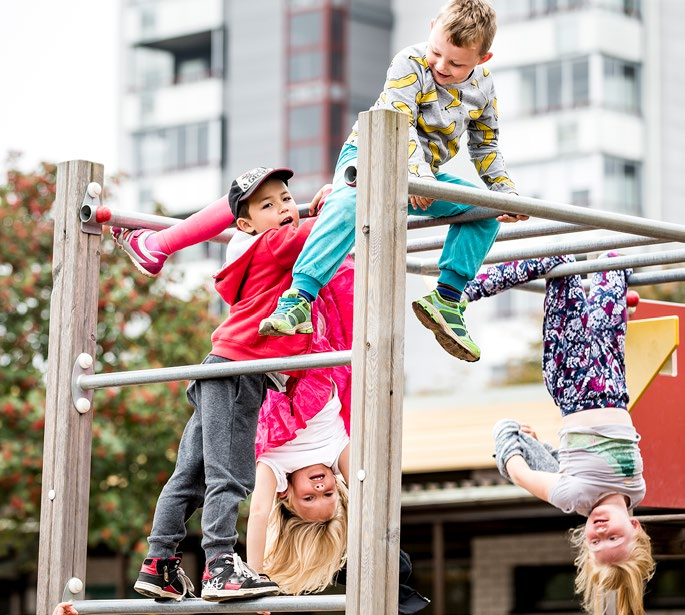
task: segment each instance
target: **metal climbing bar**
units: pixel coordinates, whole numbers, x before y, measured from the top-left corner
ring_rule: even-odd
[[[213,603],[197,598],[190,598],[177,602],[173,601],[159,602],[149,599],[103,600],[83,600],[74,602],[74,607],[80,615],[102,615],[109,614],[126,615],[171,614],[229,613],[286,612],[316,612],[345,611],[345,595],[311,595],[309,596],[280,596]]]
[[[103,206],[95,207],[88,205],[83,205],[80,210],[80,219],[83,224],[91,224],[117,226],[124,228],[144,228],[157,231],[169,228],[183,221],[182,219],[152,214],[148,214],[116,209]],[[228,243],[237,229],[228,229],[215,237],[210,241],[221,243]]]
[[[203,364],[108,373],[98,374],[84,374],[77,377],[76,384],[82,391],[107,387],[147,384],[195,379],[199,380],[204,379],[271,372],[290,371],[305,369],[351,365],[351,351],[334,351],[323,353],[298,355],[290,357],[244,361],[204,365]]]
[[[673,269],[633,273],[628,280],[628,287],[647,286],[680,282],[685,281],[685,268]],[[544,293],[546,288],[546,282],[542,279],[538,279],[516,287],[516,289],[526,290],[535,292]],[[585,286],[589,287],[591,281],[587,280]]]
[[[657,244],[665,242],[664,240],[635,235],[623,234],[615,234],[598,237],[593,235],[587,237],[580,237],[573,241],[566,241],[560,240],[553,243],[548,242],[544,245],[528,244],[523,247],[513,247],[493,248],[489,253],[484,262],[485,264],[530,258],[562,254],[573,254],[596,251]],[[441,249],[444,243],[445,236],[434,236],[408,240],[406,252],[411,253]]]
[[[546,278],[561,277],[574,274],[584,274],[607,270],[614,270],[638,267],[644,267],[680,263],[685,262],[685,249],[681,249],[621,256],[610,259],[595,259],[559,265],[548,273],[540,277]],[[438,271],[438,259],[421,259],[416,258],[407,260],[407,272],[424,275],[435,275]],[[500,262],[513,259],[497,259],[490,257],[484,262]],[[561,254],[560,250],[554,249],[549,254]],[[521,255],[516,258],[523,258]]]
[[[587,225],[608,230],[638,234],[667,240],[685,242],[685,225],[653,220],[625,214],[600,210],[531,198],[492,192],[492,191],[415,178],[409,178],[409,192],[420,196],[462,203],[484,208],[497,206],[498,210],[538,217],[557,221]]]

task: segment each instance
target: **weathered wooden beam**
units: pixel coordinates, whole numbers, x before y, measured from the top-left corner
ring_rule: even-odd
[[[359,114],[359,150],[357,186],[357,219],[355,265],[355,313],[352,358],[353,370],[350,485],[351,491],[348,538],[347,613],[353,615],[373,613],[397,613],[398,607],[403,383],[407,198],[407,155],[408,129],[406,116],[393,111],[377,110]]]
[[[84,580],[86,569],[92,426],[92,411],[81,413],[75,409],[71,392],[72,375],[77,356],[82,353],[95,355],[101,234],[82,233],[79,213],[90,183],[95,182],[102,186],[104,169],[102,165],[78,160],[59,164],[57,174],[57,192],[53,210],[54,223],[53,284],[51,302],[46,397],[38,576],[36,615],[49,615],[60,600],[67,580],[74,577]]]

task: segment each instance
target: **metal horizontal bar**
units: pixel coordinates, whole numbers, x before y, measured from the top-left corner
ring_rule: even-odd
[[[317,595],[313,596],[277,596],[216,603],[197,598],[187,598],[181,601],[158,602],[151,599],[99,600],[74,601],[73,607],[81,615],[114,614],[129,615],[197,613],[229,613],[286,612],[325,612],[345,610],[345,595]]]
[[[501,224],[496,241],[506,241],[518,239],[525,239],[535,237],[557,235],[567,233],[573,233],[591,230],[597,230],[590,226],[573,224],[561,222],[535,221],[527,221],[525,222]]]
[[[665,523],[676,522],[685,526],[685,514],[674,513],[676,514],[650,515],[637,515],[633,517],[641,522],[656,522]]]
[[[657,244],[665,241],[637,235],[615,234],[611,236],[592,236],[579,238],[575,241],[547,242],[544,246],[529,244],[523,247],[517,247],[509,246],[501,248],[493,248],[485,259],[484,263],[502,262],[562,254],[576,254],[613,248],[622,248]],[[444,246],[445,235],[407,240],[407,252],[412,253],[440,249]],[[601,232],[597,229],[590,232],[596,233]]]
[[[473,206],[489,208],[564,222],[587,225],[604,229],[631,233],[680,242],[685,242],[685,225],[653,220],[640,217],[531,198],[494,192],[476,188],[417,178],[409,178],[409,193],[436,199],[466,203]]]
[[[672,269],[634,273],[628,278],[628,287],[649,286],[664,283],[672,283],[685,281],[685,268]],[[540,279],[515,287],[515,290],[519,289],[539,293],[544,293],[546,289],[546,280]],[[586,289],[590,286],[590,280],[584,280],[584,285]]]
[[[670,269],[654,271],[637,272],[632,274],[628,281],[630,286],[642,286],[685,281],[685,268],[680,268],[676,269]]]
[[[433,218],[408,214],[407,225],[408,230],[446,225],[447,224],[456,223],[460,224],[462,223],[492,218],[496,217],[502,213],[485,208],[475,208],[455,216],[440,218]]]
[[[664,240],[634,235],[626,235],[618,234],[611,237],[606,236],[581,238],[576,240],[553,242],[545,245],[509,246],[501,248],[493,248],[484,260],[484,264],[488,264],[564,254],[583,254],[589,252],[601,251],[612,249],[651,245],[663,243]]]
[[[192,365],[108,373],[79,375],[75,384],[82,390],[87,390],[113,386],[124,386],[187,380],[197,380],[260,373],[293,371],[305,369],[351,365],[351,351],[337,351],[324,353],[306,354],[290,357],[264,359],[204,365]]]
[[[144,228],[157,231],[169,228],[183,221],[182,219],[104,207],[92,208],[88,206],[81,208],[81,218],[83,222],[99,223],[126,228]],[[236,231],[235,227],[224,231],[209,241],[227,244]],[[298,208],[301,218],[308,217],[308,206]]]
[[[638,267],[645,267],[685,262],[685,250],[671,250],[667,251],[622,256],[604,259],[596,259],[559,265],[541,278],[547,278],[562,277],[567,275],[592,273],[597,271],[614,270]],[[438,258],[424,259],[411,259],[407,258],[407,272],[424,275],[436,275],[438,271]],[[637,274],[633,274],[632,278]]]

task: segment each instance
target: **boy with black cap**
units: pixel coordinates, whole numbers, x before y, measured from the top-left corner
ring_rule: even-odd
[[[150,597],[180,600],[195,588],[180,567],[181,558],[175,551],[185,535],[185,523],[198,507],[202,507],[203,546],[206,562],[202,583],[202,599],[216,601],[277,593],[278,585],[250,569],[233,550],[238,537],[236,529],[239,505],[255,487],[255,439],[259,409],[264,401],[269,378],[282,387],[284,374],[251,374],[192,381],[186,392],[194,411],[184,430],[179,447],[175,471],[161,492],[155,511],[148,556],[144,561],[135,586],[136,591]],[[308,335],[295,335],[286,342],[281,338],[259,336],[256,325],[275,308],[279,297],[292,281],[292,267],[315,221],[309,218],[300,225],[297,206],[288,189],[287,182],[294,175],[291,170],[258,167],[233,180],[227,199],[230,209],[229,225],[234,216],[239,231],[228,244],[225,266],[214,276],[217,291],[231,307],[229,317],[212,333],[212,350],[202,363],[213,364],[231,361],[286,356],[308,352],[313,338]],[[140,269],[145,237],[154,231],[112,229],[115,239]],[[191,226],[200,222],[198,216],[207,212],[207,208],[178,225]]]

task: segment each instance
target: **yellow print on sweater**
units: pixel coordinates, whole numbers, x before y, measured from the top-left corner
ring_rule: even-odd
[[[418,126],[426,133],[429,134],[434,132],[438,132],[445,135],[448,135],[454,132],[456,126],[456,122],[454,121],[446,127],[442,128],[437,126],[429,126],[423,118],[423,114],[420,113],[417,119]]]
[[[460,106],[462,104],[461,99],[461,93],[459,89],[455,88],[445,88],[449,94],[454,98],[445,108],[446,111],[451,108]]]
[[[415,83],[418,79],[418,75],[415,73],[411,73],[399,79],[389,80],[387,83],[387,89],[399,89],[410,86]]]
[[[417,105],[422,105],[420,104],[434,102],[438,100],[437,93],[435,88],[425,93],[421,91],[417,92],[415,101]]]
[[[407,114],[409,123],[412,127],[414,124],[414,119],[413,114],[411,109],[408,105],[403,102],[399,101],[395,101],[392,103],[392,107],[404,114]]]
[[[417,63],[426,69],[430,68],[429,67],[427,61],[426,56],[419,57],[415,56],[409,56],[409,60],[413,61]]]
[[[450,157],[450,159],[455,157],[459,150],[459,137],[455,137],[457,138],[447,141],[447,146]]]
[[[473,123],[475,128],[483,133],[482,137],[483,139],[483,145],[489,145],[493,141],[495,137],[495,133],[493,129],[487,125],[481,122],[477,121]]]
[[[432,159],[430,163],[431,168],[434,173],[438,171],[439,165],[441,161],[439,153],[438,143],[437,145],[435,142],[429,141],[428,146],[432,155]]]
[[[515,190],[515,186],[512,181],[508,178],[504,176],[498,176],[494,178],[486,178],[486,181],[490,184],[505,184]]]
[[[481,159],[475,159],[474,163],[477,171],[480,175],[482,171],[483,172],[487,172],[492,163],[496,160],[497,155],[496,152],[492,152]]]

